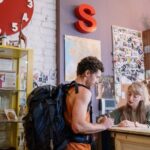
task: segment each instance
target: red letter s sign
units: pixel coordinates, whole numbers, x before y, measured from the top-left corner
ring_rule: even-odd
[[[81,5],[75,8],[75,14],[78,18],[79,19],[76,23],[75,21],[75,28],[80,32],[87,33],[92,32],[96,30],[97,25],[96,20],[91,16],[95,15],[95,11],[93,7],[87,4],[81,4]]]

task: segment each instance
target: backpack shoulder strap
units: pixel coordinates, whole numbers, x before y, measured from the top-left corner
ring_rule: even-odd
[[[73,87],[75,87],[75,93],[78,93],[79,92],[78,87],[81,86],[89,90],[91,89],[86,86],[82,84],[75,82],[77,81],[72,81],[70,84],[70,88]]]
[[[91,89],[86,86],[82,84],[75,82],[77,81],[72,81],[70,84],[70,88],[73,87],[75,87],[75,93],[78,93],[79,92],[78,87],[81,86],[89,90]],[[92,123],[92,101],[91,99],[88,105],[87,110],[88,111],[90,112],[90,120]]]

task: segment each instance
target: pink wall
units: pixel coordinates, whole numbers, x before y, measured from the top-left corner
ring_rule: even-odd
[[[150,0],[57,0],[57,14],[58,32],[57,36],[58,54],[57,63],[58,61],[58,67],[61,71],[58,70],[59,80],[58,82],[64,80],[64,36],[65,34],[70,35],[88,38],[99,40],[101,41],[102,56],[102,60],[104,64],[105,70],[105,75],[112,75],[113,73],[112,56],[111,54],[112,50],[112,44],[111,25],[116,25],[129,28],[132,29],[142,31],[147,29],[150,28]],[[74,8],[83,3],[85,3],[89,4],[94,7],[96,11],[96,15],[94,17],[96,18],[98,26],[96,31],[92,33],[84,34],[79,32],[75,30],[73,24],[77,19],[74,15],[74,11],[73,13]]]

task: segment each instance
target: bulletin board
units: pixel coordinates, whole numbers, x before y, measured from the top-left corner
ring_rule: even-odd
[[[115,92],[116,100],[118,101],[123,98],[124,98],[124,93],[122,93],[122,89],[121,91],[123,85],[128,85],[135,81],[139,81],[144,80],[145,75],[144,70],[144,56],[142,38],[142,33],[139,31],[134,30],[126,28],[116,26],[112,26],[113,44],[113,54],[114,72]]]

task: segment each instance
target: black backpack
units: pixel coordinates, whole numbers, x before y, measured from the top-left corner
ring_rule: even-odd
[[[27,146],[29,150],[63,150],[67,144],[68,143],[69,131],[65,123],[63,114],[65,107],[65,100],[66,94],[71,85],[72,84],[61,84],[57,86],[57,87],[49,85],[38,87],[31,92],[27,99],[28,112],[26,116],[23,119],[23,123],[25,134],[26,146]]]
[[[55,87],[55,86],[48,85],[35,88],[28,97],[27,100],[28,111],[27,115],[23,118],[23,123],[25,134],[26,145],[29,150],[64,150],[69,141],[72,142],[70,141],[81,143],[91,143],[91,137],[90,135],[74,134],[71,129],[67,125],[64,118],[64,114],[66,103],[65,101],[67,92],[71,87],[75,87],[75,92],[78,93],[78,86],[82,86],[86,88],[88,88],[82,84],[78,84],[74,81],[68,84],[61,84]]]

